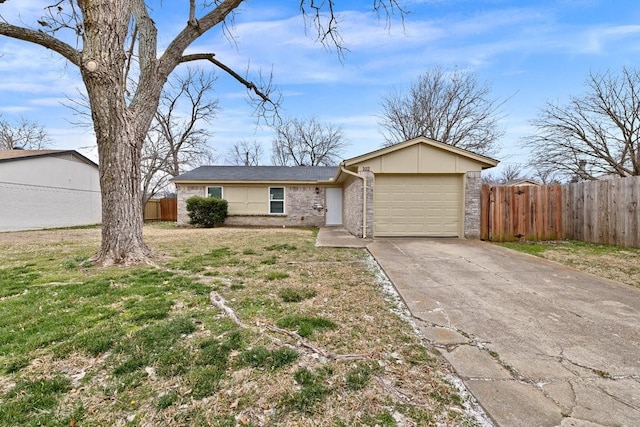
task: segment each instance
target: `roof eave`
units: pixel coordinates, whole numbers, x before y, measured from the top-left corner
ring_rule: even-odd
[[[497,166],[499,162],[498,160],[463,149],[456,147],[425,137],[417,137],[388,147],[384,147],[369,153],[344,160],[342,163],[347,168],[356,164],[406,148],[406,147],[420,143],[425,143],[432,146],[452,153],[458,155],[472,159],[483,164],[482,169],[485,169]]]
[[[36,154],[32,154],[27,156],[23,156],[4,158],[0,158],[0,162],[5,162],[25,160],[46,157],[58,157],[62,155],[70,154],[78,158],[85,163],[91,166],[99,167],[98,164],[89,159],[75,150],[58,150],[60,151],[42,153]]]
[[[187,180],[180,180],[170,179],[169,181],[176,184],[187,185],[219,184],[247,185],[251,184],[260,185],[271,185],[275,184],[280,185],[328,185],[336,183],[333,177],[329,180],[307,180],[303,181],[283,180],[262,180],[258,181],[248,180],[223,180],[201,179],[197,180],[193,179]]]

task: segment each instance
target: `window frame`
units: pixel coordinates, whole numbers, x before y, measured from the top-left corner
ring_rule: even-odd
[[[220,190],[220,196],[221,194],[220,200],[222,200],[224,196],[224,187],[219,185],[214,185],[210,186],[206,186],[205,191],[205,192],[206,197],[214,197],[210,195],[209,190],[211,188],[219,188]]]
[[[269,186],[268,191],[269,215],[286,215],[286,187],[282,186]],[[276,199],[272,197],[272,189],[282,189],[282,199]],[[273,212],[272,205],[273,202],[282,202],[282,212]]]

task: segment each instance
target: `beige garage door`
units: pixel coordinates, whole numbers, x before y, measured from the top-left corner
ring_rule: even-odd
[[[374,202],[374,235],[382,237],[387,236],[418,236],[455,237],[460,235],[462,219],[462,175],[376,175],[375,179]]]

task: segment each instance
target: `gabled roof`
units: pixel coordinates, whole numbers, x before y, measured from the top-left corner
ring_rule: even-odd
[[[482,169],[496,166],[499,162],[498,160],[447,144],[425,137],[421,136],[386,147],[358,156],[343,161],[343,165],[346,167],[400,150],[416,144],[426,144],[431,146],[451,153],[457,155],[471,159],[486,165]]]
[[[503,185],[508,186],[518,186],[529,185],[538,186],[541,184],[540,183],[534,180],[526,178],[521,178],[523,179],[517,179],[508,181],[503,184]]]
[[[68,155],[71,155],[92,166],[99,167],[96,163],[74,150],[28,150],[14,149],[12,150],[0,150],[0,162],[4,162],[22,160],[34,158],[49,157],[56,157]]]
[[[170,180],[177,183],[194,182],[314,182],[327,182],[332,180],[338,170],[338,167],[316,166],[202,166],[180,175]]]

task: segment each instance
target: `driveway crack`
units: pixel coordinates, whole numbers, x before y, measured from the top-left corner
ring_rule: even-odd
[[[561,363],[566,362],[573,366],[584,369],[590,371],[599,377],[602,378],[613,380],[619,379],[623,379],[625,377],[617,376],[612,376],[609,372],[586,365],[575,361],[564,355],[564,351],[562,348],[558,357],[557,355],[557,360]],[[578,375],[578,372],[574,372],[574,374]]]
[[[615,401],[627,407],[635,412],[640,413],[640,409],[623,399],[609,392],[601,387],[596,385],[596,388],[609,397]]]

